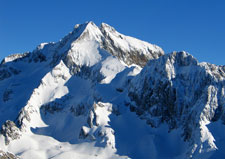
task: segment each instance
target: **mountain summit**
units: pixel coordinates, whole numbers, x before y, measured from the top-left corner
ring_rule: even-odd
[[[149,158],[153,159],[178,158],[220,158],[225,155],[224,148],[225,116],[224,112],[225,104],[225,66],[218,66],[207,63],[200,63],[192,56],[185,52],[175,52],[167,54],[158,46],[121,34],[108,24],[102,23],[99,28],[92,21],[82,24],[77,24],[69,34],[56,43],[42,43],[34,51],[21,54],[15,54],[4,58],[0,65],[0,123],[1,127],[0,140],[0,158],[20,158],[27,159],[34,158],[43,159],[52,158],[56,159],[63,158],[121,158]]]

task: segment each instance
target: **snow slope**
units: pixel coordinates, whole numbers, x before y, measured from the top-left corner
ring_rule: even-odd
[[[165,55],[160,47],[119,33],[112,27],[104,23],[99,27],[92,22],[75,25],[73,31],[57,42],[40,44],[34,51],[23,54],[16,54],[5,58],[0,65],[0,100],[0,122],[1,126],[0,143],[0,157],[10,156],[9,158],[22,158],[27,159],[34,158],[43,159],[52,158],[56,159],[67,158],[146,158],[156,159],[205,158],[222,158],[224,154],[224,122],[225,90],[224,85],[225,67],[204,63],[200,63],[188,53],[182,52],[176,52]]]
[[[11,152],[22,158],[67,158],[76,156],[80,158],[118,158],[115,146],[115,137],[108,123],[110,121],[109,117],[113,110],[112,103],[101,103],[99,98],[103,98],[98,93],[104,94],[109,91],[101,92],[97,92],[97,87],[107,86],[107,90],[110,86],[110,84],[117,74],[126,70],[124,76],[124,83],[120,81],[121,86],[125,85],[126,79],[129,73],[134,75],[142,69],[137,65],[127,61],[121,61],[120,56],[114,56],[111,52],[107,50],[105,42],[108,38],[102,34],[102,30],[92,22],[86,22],[88,23],[76,25],[73,31],[58,42],[54,43],[41,43],[34,51],[23,54],[17,54],[6,57],[2,62],[0,68],[0,85],[2,100],[0,100],[0,121],[2,126],[1,135],[0,149],[6,152]],[[132,47],[132,40],[136,42],[136,39],[129,38],[128,42],[125,38],[123,42],[129,44],[125,49],[129,52]],[[144,50],[143,46],[154,46],[145,42],[139,41],[139,44],[135,46],[140,50]],[[158,50],[154,50],[156,58],[164,53],[158,46]],[[144,52],[147,60],[153,58],[147,55],[154,51],[150,49]],[[113,93],[110,97],[120,94],[111,87]],[[119,81],[114,83],[115,86]],[[90,150],[87,153],[86,149]],[[95,116],[98,116],[97,120]]]

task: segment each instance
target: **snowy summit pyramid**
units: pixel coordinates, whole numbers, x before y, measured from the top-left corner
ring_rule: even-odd
[[[50,158],[54,159],[91,158],[95,159],[118,158],[138,158],[164,159],[168,158],[175,159],[223,158],[225,154],[225,112],[225,66],[218,66],[207,63],[200,63],[192,56],[185,52],[175,52],[164,55],[164,51],[160,47],[119,33],[112,27],[104,23],[99,27],[92,22],[75,25],[72,32],[56,43],[42,43],[34,51],[21,54],[10,55],[3,60],[0,65],[0,123],[1,127],[0,140],[0,158],[45,159]]]

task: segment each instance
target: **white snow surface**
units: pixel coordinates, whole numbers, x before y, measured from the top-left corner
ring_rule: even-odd
[[[192,56],[184,52],[171,54],[162,56],[164,51],[159,47],[119,33],[112,27],[104,23],[98,28],[92,21],[84,24],[76,25],[73,31],[56,43],[42,43],[33,52],[21,55],[16,55],[5,58],[0,67],[0,114],[0,124],[4,125],[8,119],[14,122],[19,131],[19,138],[9,127],[6,132],[0,132],[0,150],[12,153],[23,159],[65,159],[75,158],[84,159],[99,159],[144,158],[158,159],[213,158],[220,158],[224,155],[224,135],[225,131],[223,118],[223,114],[217,119],[213,120],[217,112],[225,107],[224,67],[203,63],[199,64]],[[162,96],[156,95],[146,100],[145,95],[161,81],[160,86],[168,81],[170,87],[177,88],[176,107],[182,116],[176,116],[175,121],[179,121],[177,126],[172,129],[169,121],[161,119],[160,112],[154,114],[154,110],[162,105],[156,104],[141,113],[142,105],[131,98],[131,93],[136,92],[136,100],[141,96],[141,101],[156,100]],[[141,50],[140,54],[149,59],[153,59],[143,68],[136,63],[128,64],[115,54],[105,49],[104,42],[109,37],[115,46],[124,52],[125,59],[127,54],[134,50]],[[203,83],[206,78],[211,83],[201,91],[207,92],[201,94],[193,104],[191,100],[196,98],[194,93],[199,90],[200,85],[195,85],[192,83]],[[184,140],[184,132],[189,133],[182,121],[191,124],[192,136],[189,140]],[[187,103],[192,106],[187,109],[181,108]],[[148,124],[152,121],[159,124],[155,126]],[[140,108],[132,111],[133,107]]]

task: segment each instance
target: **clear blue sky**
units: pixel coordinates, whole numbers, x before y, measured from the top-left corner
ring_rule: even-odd
[[[31,51],[39,44],[43,42],[57,41],[70,32],[75,24],[87,21],[93,21],[98,25],[102,22],[108,23],[114,27],[120,32],[149,42],[160,46],[164,49],[166,53],[173,51],[180,51],[184,50],[190,53],[197,58],[200,62],[204,61],[220,65],[225,65],[225,0],[134,0],[71,0],[0,0],[0,60],[9,54],[22,52]]]

